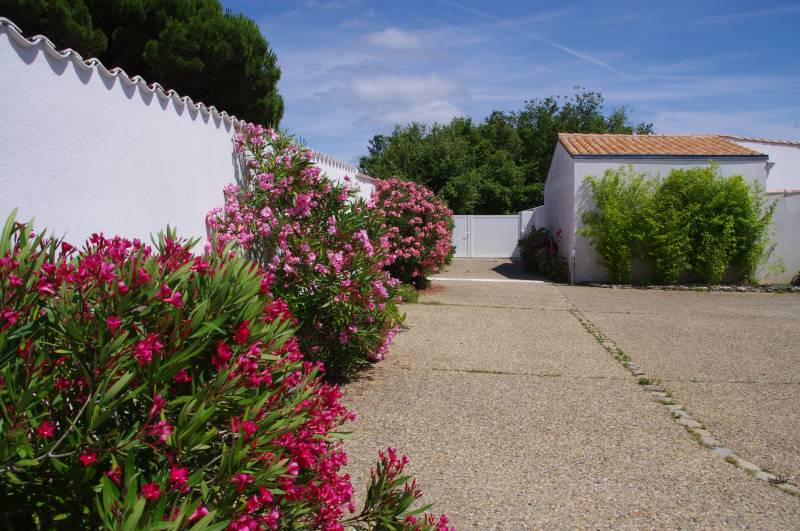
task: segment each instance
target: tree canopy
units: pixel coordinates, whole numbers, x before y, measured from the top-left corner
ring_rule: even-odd
[[[43,34],[61,48],[71,47],[85,57],[97,57],[108,67],[121,67],[131,75],[139,74],[149,82],[154,82],[246,120],[277,127],[283,114],[283,100],[276,87],[281,74],[276,57],[254,21],[242,15],[225,10],[217,0],[0,0],[0,15],[8,17],[22,28],[26,35]]]
[[[513,213],[542,204],[544,184],[555,148],[558,132],[651,134],[653,124],[645,123],[633,124],[625,107],[618,107],[606,112],[603,96],[596,92],[583,91],[570,96],[555,96],[527,101],[521,110],[513,112],[493,111],[481,124],[464,117],[455,118],[448,124],[425,125],[418,123],[395,127],[391,135],[376,134],[369,142],[369,154],[360,158],[360,165],[364,172],[379,178],[397,177],[425,184],[447,200],[450,207],[458,214],[496,214]]]

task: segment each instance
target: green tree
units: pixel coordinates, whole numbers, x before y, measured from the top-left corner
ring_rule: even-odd
[[[490,214],[513,213],[543,203],[543,189],[559,132],[631,133],[652,134],[652,124],[632,124],[626,107],[617,107],[606,114],[603,96],[595,92],[580,92],[568,97],[553,97],[525,102],[521,110],[514,112],[493,111],[482,123],[475,123],[470,118],[456,117],[448,124],[427,125],[418,123],[395,127],[391,135],[376,135],[369,141],[368,154],[361,158],[360,164],[365,173],[382,178],[395,176],[425,184],[446,199],[450,207],[458,214]]]
[[[88,7],[82,0],[0,0],[0,15],[8,18],[21,27],[27,36],[43,34],[60,47],[71,47],[88,56],[99,56],[107,47],[108,41],[104,32],[94,26]]]
[[[49,36],[59,48],[71,47],[86,57],[98,57],[107,67],[119,66],[131,75],[139,74],[149,82],[156,82],[167,88],[250,121],[277,126],[283,114],[283,101],[276,87],[281,74],[276,57],[254,21],[242,15],[225,10],[217,0],[0,0],[0,13],[17,23],[28,36],[37,33]]]

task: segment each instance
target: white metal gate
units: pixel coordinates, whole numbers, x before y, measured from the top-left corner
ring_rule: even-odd
[[[509,258],[516,255],[517,242],[520,236],[521,224],[520,215],[454,215],[453,244],[456,248],[455,257],[476,258]]]

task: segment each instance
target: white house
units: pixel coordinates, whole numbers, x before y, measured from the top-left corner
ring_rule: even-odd
[[[719,135],[724,139],[729,140],[739,145],[758,151],[767,155],[770,163],[770,167],[766,189],[771,193],[790,191],[800,191],[800,142],[794,141],[757,138],[729,135]]]
[[[765,189],[770,185],[770,170],[774,165],[763,150],[716,135],[644,135],[576,134],[561,133],[559,137],[545,186],[545,204],[535,209],[531,217],[531,225],[548,227],[554,233],[561,231],[560,249],[570,264],[570,270],[576,282],[603,281],[607,276],[591,243],[576,232],[582,227],[581,218],[582,212],[593,207],[593,202],[585,180],[587,176],[602,176],[606,170],[630,165],[635,172],[649,173],[654,176],[666,176],[671,170],[706,166],[713,161],[719,166],[721,174],[726,176],[739,175]],[[788,282],[800,267],[800,194],[784,195],[774,198],[779,202],[773,226],[774,237],[778,244],[773,255],[773,262],[779,255],[787,270],[782,274],[765,275],[764,280]],[[791,163],[784,163],[793,167],[796,173],[797,167]]]

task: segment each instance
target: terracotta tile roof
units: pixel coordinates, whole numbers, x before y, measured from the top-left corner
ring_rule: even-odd
[[[758,152],[715,135],[644,135],[559,133],[559,141],[572,156],[592,157],[625,156],[643,157],[664,156],[714,157],[727,156],[765,156]]]
[[[800,147],[800,141],[773,139],[760,138],[743,136],[733,135],[718,135],[725,139],[729,139],[752,142],[774,144],[791,146]]]

